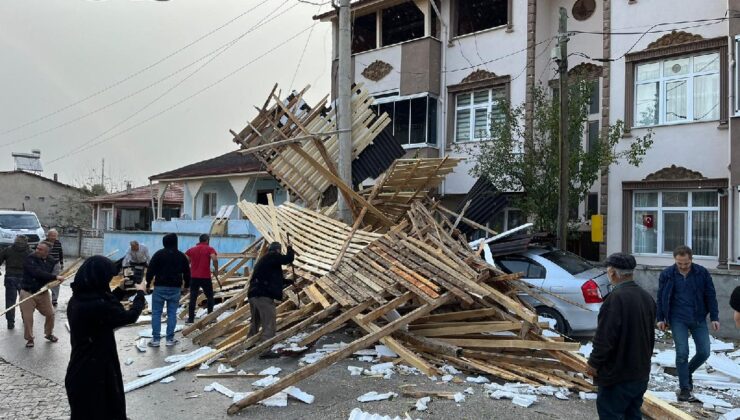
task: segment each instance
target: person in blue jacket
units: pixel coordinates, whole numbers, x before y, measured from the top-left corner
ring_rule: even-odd
[[[679,389],[677,393],[679,401],[696,401],[692,394],[693,388],[692,374],[710,357],[710,344],[709,331],[706,318],[709,314],[712,331],[718,331],[720,327],[716,293],[711,276],[705,267],[692,263],[692,250],[687,246],[678,246],[673,253],[675,264],[667,268],[660,274],[656,316],[659,330],[663,331],[670,328],[676,348],[676,366],[679,379]],[[696,346],[696,353],[689,362],[689,349],[688,340],[690,332]]]

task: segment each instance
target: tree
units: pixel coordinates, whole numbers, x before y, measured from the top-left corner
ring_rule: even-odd
[[[503,102],[501,116],[493,119],[490,129],[490,139],[479,144],[477,148],[470,150],[476,160],[470,174],[477,177],[486,176],[499,191],[524,193],[514,197],[514,204],[523,211],[538,230],[555,233],[557,228],[559,178],[559,101],[556,95],[548,95],[541,86],[535,86],[534,94],[533,130],[526,130],[524,120],[524,105],[513,107],[507,102]],[[617,145],[624,132],[624,122],[618,121],[601,132],[600,141],[588,150],[584,149],[583,140],[584,124],[587,120],[591,85],[583,80],[575,80],[569,90],[569,107],[568,114],[570,158],[569,206],[574,209],[585,198],[594,182],[598,179],[600,170],[607,170],[610,165],[625,161],[634,166],[638,166],[653,142],[650,129],[643,137],[633,137],[627,149],[616,151]]]

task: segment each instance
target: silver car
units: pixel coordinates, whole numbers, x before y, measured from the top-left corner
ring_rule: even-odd
[[[508,273],[522,273],[522,279],[532,285],[543,289],[552,294],[542,294],[554,303],[554,307],[547,306],[532,296],[524,294],[520,297],[535,307],[539,315],[556,320],[556,330],[567,335],[584,336],[593,335],[597,326],[597,316],[604,297],[610,292],[609,282],[604,269],[595,266],[586,260],[572,253],[551,247],[530,246],[525,252],[503,256],[491,257],[489,252],[485,252],[487,262]]]

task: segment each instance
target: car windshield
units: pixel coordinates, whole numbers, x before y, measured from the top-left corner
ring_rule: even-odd
[[[37,219],[34,215],[30,214],[2,214],[0,217],[0,228],[11,229],[36,229],[40,227]]]
[[[562,268],[572,275],[576,275],[591,269],[595,267],[586,260],[576,255],[566,251],[560,250],[556,250],[554,251],[548,252],[541,255],[543,257],[554,263]]]

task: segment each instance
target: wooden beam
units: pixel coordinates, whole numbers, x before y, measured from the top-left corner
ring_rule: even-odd
[[[228,410],[228,414],[234,415],[242,409],[265,399],[335,363],[349,356],[358,350],[365,348],[390,334],[418,318],[426,315],[438,307],[448,302],[451,295],[445,294],[433,304],[427,304],[420,307],[374,332],[356,340],[344,347],[332,353],[315,363],[304,367],[286,376],[279,381],[261,390],[257,391],[243,399],[232,404]]]
[[[477,229],[483,230],[490,234],[494,236],[499,234],[495,231],[483,225],[482,225],[462,216],[461,214],[458,214],[450,210],[439,204],[437,207],[439,210],[451,216],[456,217],[460,217],[460,220],[468,225]]]
[[[580,343],[550,342],[545,341],[527,340],[491,339],[453,339],[439,338],[438,340],[454,345],[462,347],[491,349],[512,348],[539,350],[578,351],[580,348]]]
[[[641,409],[643,414],[650,418],[657,420],[694,420],[695,418],[689,414],[682,411],[657,397],[651,391],[646,391],[643,397],[643,403]]]
[[[362,303],[343,313],[312,332],[297,344],[299,346],[307,346],[321,338],[321,337],[334,331],[339,328],[351,319],[369,307],[373,302],[370,300]]]

